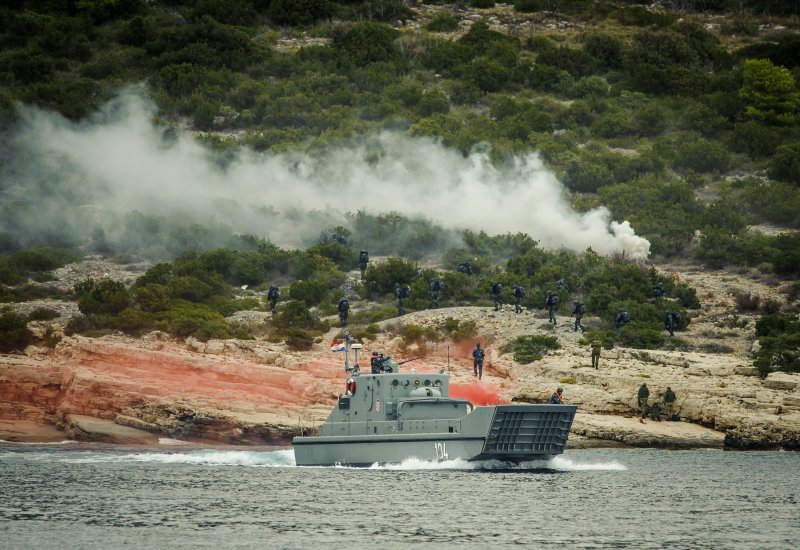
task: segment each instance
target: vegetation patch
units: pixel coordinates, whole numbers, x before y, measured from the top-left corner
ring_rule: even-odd
[[[560,345],[557,338],[553,336],[529,335],[521,336],[503,346],[501,350],[504,353],[513,353],[513,360],[519,363],[526,364],[536,361],[541,360],[543,356],[552,350],[559,349]]]

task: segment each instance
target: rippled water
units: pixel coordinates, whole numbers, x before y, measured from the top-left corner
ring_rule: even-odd
[[[709,548],[796,548],[800,533],[800,453],[739,453],[715,451],[600,450],[571,451],[549,462],[530,463],[512,470],[499,463],[431,463],[411,461],[398,466],[365,468],[296,468],[291,450],[264,451],[224,450],[163,451],[93,447],[0,444],[0,548],[264,548],[405,547],[420,543],[442,547],[496,548],[506,546],[584,548],[630,547]]]

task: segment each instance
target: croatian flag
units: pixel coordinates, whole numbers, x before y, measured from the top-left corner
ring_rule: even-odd
[[[346,351],[346,344],[344,340],[334,340],[331,345],[331,351],[333,352]]]

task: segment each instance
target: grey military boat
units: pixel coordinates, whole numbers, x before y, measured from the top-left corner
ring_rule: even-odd
[[[498,460],[516,464],[533,460],[546,460],[563,452],[577,407],[564,404],[505,404],[490,406],[476,406],[467,400],[449,397],[449,375],[445,373],[400,373],[396,362],[385,356],[382,374],[360,374],[357,368],[344,367],[351,375],[346,384],[346,388],[316,436],[302,436],[292,439],[297,466],[328,466],[332,465],[369,466],[374,464],[399,463],[411,458],[429,461],[444,461],[458,459],[469,461]]]

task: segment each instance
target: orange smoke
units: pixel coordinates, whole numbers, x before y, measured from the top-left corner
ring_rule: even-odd
[[[500,398],[500,389],[494,385],[485,383],[458,384],[450,383],[450,397],[466,399],[478,406],[487,405],[494,405],[504,403],[509,403]]]

